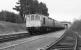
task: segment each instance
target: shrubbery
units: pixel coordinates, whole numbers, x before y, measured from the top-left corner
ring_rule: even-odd
[[[75,32],[81,32],[81,20],[78,20],[74,21],[74,23],[72,25],[70,29]]]
[[[0,14],[0,21],[6,21],[14,23],[24,23],[24,21],[21,17],[20,15],[7,11],[1,11]]]

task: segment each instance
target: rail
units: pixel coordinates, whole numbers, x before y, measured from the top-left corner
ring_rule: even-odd
[[[26,37],[30,37],[28,33],[19,33],[21,34],[16,34],[4,35],[0,36],[0,43],[8,42],[14,40],[21,39]]]
[[[73,32],[66,34],[68,33],[64,33],[64,35],[60,36],[62,37],[57,40],[55,40],[57,41],[52,43],[48,46],[46,46],[48,47],[43,50],[55,50],[53,49],[60,50],[79,50],[79,49],[81,46],[78,44],[80,44],[79,41],[80,43],[80,38],[78,33],[76,32],[75,32],[71,31]]]

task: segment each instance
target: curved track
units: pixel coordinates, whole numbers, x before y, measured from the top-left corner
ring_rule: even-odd
[[[43,34],[38,33],[40,34],[30,35],[30,33],[22,33],[12,34],[8,34],[0,35],[0,43],[2,43],[15,40],[23,38],[29,37],[37,35],[47,34],[47,32],[51,32],[53,31],[48,31],[45,33],[41,33]]]
[[[53,43],[49,46],[48,47],[46,50],[81,50],[81,41],[79,35],[78,37],[78,33],[73,32],[67,33],[67,30],[64,35],[59,39],[55,42]]]

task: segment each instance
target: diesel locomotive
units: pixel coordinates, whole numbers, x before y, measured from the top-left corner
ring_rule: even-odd
[[[30,15],[25,15],[26,23],[26,29],[32,34],[37,32],[41,32],[53,30],[59,28],[60,29],[64,29],[65,27],[62,23],[55,20],[47,16],[46,16],[39,14],[28,14]]]

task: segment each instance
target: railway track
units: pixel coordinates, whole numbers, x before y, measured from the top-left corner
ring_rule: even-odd
[[[81,50],[81,40],[78,34],[79,33],[71,32],[69,33],[65,33],[60,39],[48,46],[45,50]]]
[[[11,41],[19,39],[29,37],[34,36],[36,35],[31,35],[28,33],[19,33],[15,34],[8,34],[0,35],[0,43],[8,42]],[[37,34],[37,35],[41,35],[46,33],[39,34],[41,33]],[[50,32],[51,32],[51,31],[50,30]]]
[[[34,32],[34,35],[30,35],[29,33],[22,33],[12,34],[8,34],[0,35],[0,43],[2,43],[15,40],[28,37],[39,35],[46,34],[50,32],[53,32],[51,31],[47,31],[45,34],[45,32],[41,34],[39,33],[35,34]]]
[[[21,34],[16,34],[4,35],[0,36],[0,43],[2,43],[15,40],[27,37],[30,37],[28,33],[19,33]]]

